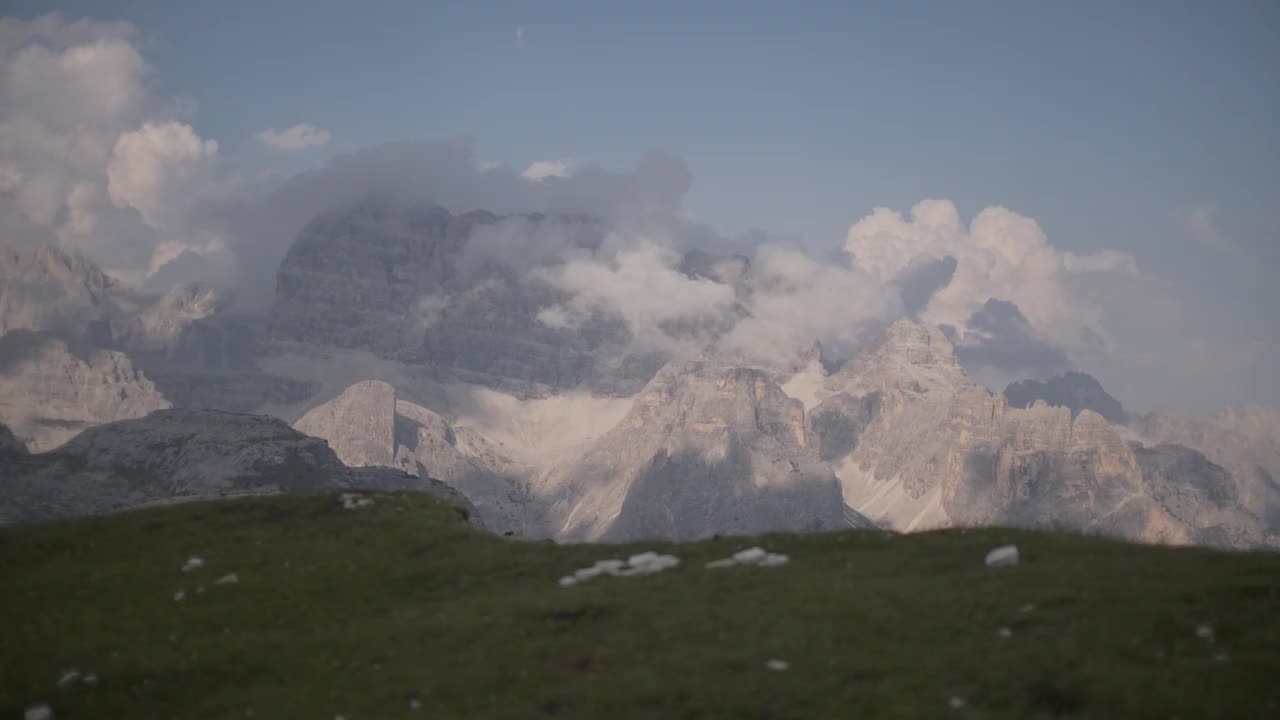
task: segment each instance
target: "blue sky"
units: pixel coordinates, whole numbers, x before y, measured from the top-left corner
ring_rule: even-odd
[[[1274,205],[1280,196],[1280,101],[1273,75],[1280,66],[1280,9],[1273,3],[844,3],[650,2],[371,3],[277,2],[180,3],[97,0],[57,5],[68,16],[127,19],[139,29],[158,95],[185,95],[197,103],[193,124],[234,158],[259,129],[308,122],[331,132],[334,142],[309,157],[392,140],[476,136],[482,154],[515,165],[563,157],[615,167],[632,166],[647,148],[660,147],[684,159],[696,177],[688,205],[698,216],[732,232],[752,227],[804,233],[811,245],[837,244],[851,222],[878,204],[902,209],[925,197],[951,197],[966,216],[989,204],[1002,204],[1036,218],[1058,245],[1072,249],[1124,247],[1157,264],[1164,252],[1192,252],[1190,238],[1177,236],[1176,212],[1211,203],[1233,232],[1265,245],[1261,235],[1276,224]],[[48,11],[48,3],[9,3],[19,17]],[[525,27],[523,48],[516,43],[516,26]]]
[[[203,3],[137,0],[47,3],[9,0],[3,14],[28,19],[56,9],[67,23],[80,17],[128,21],[135,31],[130,41],[146,60],[146,102],[182,100],[190,110],[180,118],[202,139],[215,139],[220,170],[250,175],[271,169],[286,174],[321,165],[332,155],[398,140],[435,141],[471,135],[481,158],[522,168],[535,161],[573,160],[576,166],[633,169],[651,148],[682,159],[694,176],[685,208],[730,235],[753,229],[799,234],[818,257],[842,245],[851,226],[880,205],[904,212],[928,197],[951,199],[965,222],[988,206],[1003,206],[1038,221],[1057,251],[1086,254],[1110,249],[1134,255],[1152,295],[1175,295],[1207,358],[1217,345],[1252,342],[1253,357],[1274,358],[1279,347],[1280,256],[1280,4],[1269,2],[883,2],[645,2],[239,2]],[[54,204],[23,194],[24,216],[49,229],[95,202],[101,219],[126,206],[138,209],[157,242],[178,235],[162,209],[182,188],[149,181],[147,162],[132,166],[134,187],[107,185],[109,156],[100,153],[45,184]],[[254,137],[266,128],[282,129],[305,122],[329,133],[330,142],[301,152],[270,153]],[[48,110],[41,93],[73,103],[84,84],[41,90],[35,79],[57,72],[47,63],[2,90]],[[11,186],[66,161],[57,152],[39,161],[23,158],[19,141],[14,170],[0,179]],[[1262,381],[1274,383],[1275,360],[1259,360],[1235,388],[1234,402]],[[202,160],[198,143],[194,155],[164,156],[177,176],[193,183]],[[119,56],[101,75],[127,84],[135,72]],[[159,140],[193,151],[180,134],[130,146],[151,153]],[[110,139],[135,130],[104,116],[102,130]],[[103,221],[75,227],[106,237],[111,223]],[[55,129],[57,112],[36,119]],[[73,197],[77,182],[97,192]]]

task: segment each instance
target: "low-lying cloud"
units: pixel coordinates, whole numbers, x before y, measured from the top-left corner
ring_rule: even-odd
[[[258,141],[271,149],[285,151],[293,151],[322,146],[327,144],[332,140],[329,132],[318,128],[308,123],[301,123],[280,131],[273,129],[268,129],[261,131],[255,136]]]

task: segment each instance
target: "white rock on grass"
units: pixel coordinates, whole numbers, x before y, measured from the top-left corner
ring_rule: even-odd
[[[374,505],[374,500],[359,493],[343,493],[338,497],[344,510],[353,510]]]
[[[771,567],[783,565],[789,563],[789,556],[777,553],[770,553],[759,547],[753,547],[734,553],[731,557],[706,563],[705,567],[709,569],[715,569],[731,567],[738,565],[752,565],[766,567]]]
[[[1196,629],[1196,636],[1201,639],[1209,643],[1214,642],[1215,636],[1212,627],[1206,624],[1201,624]]]
[[[205,566],[205,561],[203,558],[196,556],[190,556],[182,568],[182,572],[187,573],[192,572]]]
[[[214,581],[216,585],[235,584],[239,584],[238,575],[235,573],[230,573]]]
[[[654,574],[679,565],[678,557],[651,552],[634,554],[625,561],[617,559],[600,560],[588,567],[577,570],[571,575],[560,578],[559,583],[562,587],[570,587],[589,580],[606,575],[620,577]]]
[[[789,664],[787,661],[779,659],[771,659],[766,662],[766,668],[775,671],[785,671],[789,669]]]
[[[186,596],[185,590],[180,590],[175,593],[173,597],[174,601],[179,602],[183,601]]]
[[[23,720],[54,720],[54,714],[52,708],[46,703],[38,703],[40,704],[29,705],[24,709]]]
[[[88,673],[83,678],[83,683],[87,685],[96,685],[99,681],[97,674],[93,673]]]
[[[993,549],[985,556],[985,564],[989,567],[1003,567],[1014,566],[1018,564],[1020,559],[1018,547],[1014,545],[1004,545]]]

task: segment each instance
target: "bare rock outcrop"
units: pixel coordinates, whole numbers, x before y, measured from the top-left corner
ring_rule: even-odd
[[[1228,470],[1235,484],[1240,503],[1252,513],[1265,519],[1271,527],[1280,527],[1280,410],[1249,406],[1241,410],[1229,408],[1207,418],[1191,420],[1155,413],[1135,418],[1130,423],[1130,427],[1153,443],[1176,444],[1192,448],[1202,453],[1210,460]]]
[[[903,530],[972,525],[1047,527],[1103,533],[1151,542],[1255,545],[1267,543],[1275,530],[1243,504],[1238,493],[1224,494],[1219,486],[1226,473],[1194,450],[1167,447],[1151,450],[1131,445],[1123,428],[1117,428],[1096,412],[1051,405],[1039,399],[1026,408],[1011,408],[1005,399],[971,383],[958,365],[951,345],[941,333],[909,320],[898,320],[877,343],[829,379],[826,390],[834,392],[813,411],[813,423],[823,445],[823,457],[835,463],[847,503],[882,524]]]
[[[169,403],[143,373],[137,370],[123,353],[99,350],[87,350],[79,356],[63,341],[47,333],[13,330],[0,337],[0,420],[8,425],[30,451],[41,452],[62,444],[88,427],[117,420],[141,417],[153,411],[170,407]]]
[[[537,500],[530,492],[526,471],[507,458],[500,449],[467,427],[456,428],[432,410],[397,398],[394,387],[382,381],[362,381],[347,388],[339,396],[310,410],[293,425],[297,431],[325,440],[343,463],[349,466],[392,468],[414,476],[435,478],[457,488],[474,502],[486,525],[496,531],[512,531],[527,535],[546,535],[539,517]]]
[[[629,413],[619,425],[594,441],[572,462],[552,470],[540,480],[539,493],[550,500],[558,536],[573,539],[627,540],[658,537],[685,540],[721,533],[753,533],[778,530],[823,530],[849,526],[874,527],[857,513],[846,514],[835,477],[819,457],[816,439],[806,425],[803,404],[786,396],[764,371],[702,362],[674,361],[664,368],[637,397]]]
[[[295,431],[283,421],[266,416],[170,408],[143,417],[100,425],[89,429],[61,447],[46,453],[0,458],[0,524],[109,513],[155,503],[225,496],[350,488],[377,489],[416,489],[434,493],[473,510],[464,497],[443,483],[390,470],[345,467],[324,441]]]

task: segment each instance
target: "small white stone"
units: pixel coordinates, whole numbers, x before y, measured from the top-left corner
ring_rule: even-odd
[[[205,592],[205,586],[201,585],[202,586],[198,586],[196,590],[197,594],[199,594]]]
[[[716,569],[736,566],[737,562],[731,558],[727,558],[725,559],[716,560],[706,563],[705,567],[709,569]]]
[[[58,687],[63,687],[75,682],[81,678],[81,672],[76,669],[70,669],[63,674],[57,682]]]
[[[83,683],[89,685],[96,685],[99,681],[98,676],[94,673],[90,673],[85,675],[83,679]]]
[[[421,701],[417,698],[411,698],[409,701],[409,708],[414,711],[416,711],[420,709],[422,705]]]
[[[1217,663],[1224,663],[1229,662],[1230,658],[1228,654],[1223,652],[1214,656],[1213,660]]]
[[[1011,629],[1007,627],[1001,627],[998,632],[999,637],[1003,639],[1007,639],[1011,637],[1012,633]]]
[[[613,574],[623,568],[626,564],[623,560],[617,559],[608,559],[597,561],[593,566],[604,573]]]
[[[185,590],[180,590],[175,593],[173,597],[175,601],[180,602],[184,600],[186,596]]]
[[[52,709],[47,703],[41,703],[28,706],[24,709],[23,720],[54,720],[54,714]]]
[[[230,573],[216,580],[215,584],[219,585],[230,584],[239,584],[238,575],[235,573]]]
[[[191,556],[182,567],[182,572],[191,572],[204,567],[206,561],[202,558],[197,556]]]
[[[949,700],[949,706],[953,709],[959,709],[964,707],[966,703],[964,699],[958,696],[952,696]]]
[[[660,570],[673,568],[679,565],[680,561],[678,557],[671,555],[660,555],[650,564]]]
[[[578,581],[587,581],[600,575],[604,572],[600,568],[593,566],[588,568],[583,568],[575,571],[574,576]]]
[[[631,566],[639,566],[649,564],[658,558],[658,554],[655,552],[645,552],[630,556],[627,561],[627,564]]]
[[[741,564],[756,564],[767,558],[767,553],[763,548],[757,547],[752,547],[733,554],[732,558],[737,562]]]
[[[787,564],[789,561],[789,556],[782,554],[771,553],[758,563],[763,567],[773,567]]]
[[[560,587],[569,587],[578,584],[579,580],[573,576],[567,576],[560,578],[559,583]]]
[[[1017,546],[1013,545],[1004,545],[993,549],[985,556],[985,564],[989,567],[1004,567],[1017,565],[1019,561],[1019,552]]]
[[[1208,642],[1213,642],[1214,638],[1214,632],[1211,626],[1205,624],[1201,624],[1196,629],[1196,636]]]
[[[779,659],[771,659],[766,662],[766,668],[775,671],[785,671],[789,668],[789,664],[787,661]]]
[[[1019,608],[1019,613],[1028,613],[1034,611],[1037,607],[1033,604],[1025,604]]]

